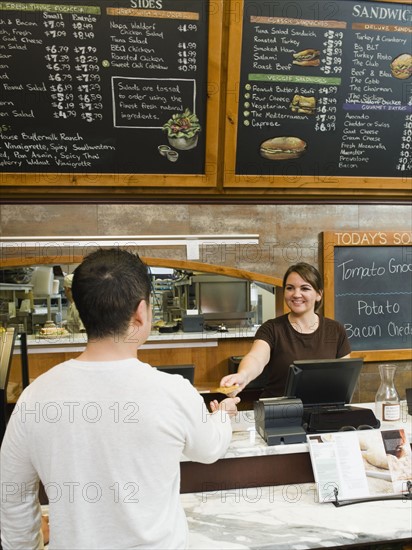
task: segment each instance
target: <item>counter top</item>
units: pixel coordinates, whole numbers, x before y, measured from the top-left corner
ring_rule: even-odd
[[[234,338],[252,338],[255,336],[258,326],[251,327],[246,327],[230,328],[225,332],[221,332],[216,330],[199,332],[187,332],[179,331],[172,333],[160,333],[157,331],[152,331],[148,339],[148,342],[152,341],[195,340],[211,340],[218,339],[218,340]]]
[[[276,455],[282,455],[302,453],[309,453],[308,443],[273,445],[269,447],[255,429],[254,410],[247,411],[239,411],[235,417],[231,420],[233,432],[232,439],[228,449],[222,459]],[[384,422],[381,427],[382,430],[403,428],[410,442],[412,442],[412,416],[407,414],[406,401],[403,400],[401,410],[401,421],[394,423]],[[369,408],[374,411],[374,403],[352,404],[357,407]],[[184,456],[181,461],[187,460]]]
[[[401,500],[381,501],[362,503],[337,508],[331,503],[319,503],[315,484],[291,485],[260,487],[201,493],[188,493],[181,496],[189,526],[189,549],[205,550],[213,548],[237,550],[270,548],[272,550],[299,550],[383,542],[381,541],[408,539],[412,533],[412,501]]]
[[[181,498],[189,524],[189,550],[208,550],[215,547],[224,550],[256,550],[266,548],[273,550],[299,550],[367,544],[411,539],[412,531],[412,501],[406,499],[379,501],[336,507],[331,503],[319,503],[315,483],[310,483],[261,487],[246,483],[246,487],[232,489],[209,491],[182,494]],[[309,453],[307,443],[287,445],[268,446],[254,430],[254,411],[242,411],[231,421],[234,431],[232,441],[224,459],[256,456]],[[402,402],[402,420],[395,424],[385,423],[381,429],[404,428],[410,439],[412,435],[412,416],[407,414],[406,402]],[[373,409],[374,403],[364,403],[355,405]]]
[[[154,344],[169,343],[189,343],[194,342],[209,345],[220,340],[244,338],[254,338],[258,326],[253,327],[237,328],[230,329],[226,332],[213,331],[193,332],[184,332],[180,331],[171,333],[160,333],[156,331],[151,332],[145,344],[141,345],[141,349],[149,348]],[[64,336],[41,338],[36,335],[27,335],[27,344],[29,348],[62,347],[70,347],[85,346],[87,342],[87,337],[86,333],[77,333]],[[16,343],[17,348],[20,344],[18,339]]]
[[[292,485],[259,487],[202,493],[188,493],[180,496],[188,522],[189,532],[188,550],[209,550],[215,548],[221,550],[260,550],[267,547],[273,550],[301,550],[377,543],[410,539],[412,532],[412,501],[401,500],[381,501],[363,503],[337,508],[331,503],[318,503],[315,483]],[[48,514],[48,506],[43,506],[43,512]]]

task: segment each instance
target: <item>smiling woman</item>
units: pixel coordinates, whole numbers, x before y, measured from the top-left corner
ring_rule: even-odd
[[[344,327],[336,321],[319,316],[317,312],[321,304],[323,289],[321,274],[312,266],[303,262],[291,266],[284,275],[283,286],[286,305],[290,308],[290,312],[274,319],[267,321],[257,330],[252,348],[240,363],[237,373],[223,377],[220,386],[231,386],[237,383],[238,389],[232,394],[237,394],[266,369],[268,381],[261,397],[283,396],[289,367],[294,361],[300,359],[328,359],[348,357],[350,353],[350,346]]]

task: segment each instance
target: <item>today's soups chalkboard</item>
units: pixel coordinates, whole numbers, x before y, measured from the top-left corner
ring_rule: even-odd
[[[325,309],[325,314],[340,321],[346,329],[353,352],[366,352],[370,358],[379,360],[387,358],[412,359],[412,232],[397,232],[369,231],[367,232],[325,232],[324,237]]]
[[[412,8],[408,3],[341,0],[335,1],[296,2],[289,0],[245,0],[241,3],[233,0],[231,50],[233,58],[229,81],[227,138],[228,160],[226,167],[227,185],[328,186],[354,186],[350,179],[355,178],[361,186],[376,186],[378,179],[382,186],[410,186],[410,174],[412,166]],[[237,61],[235,57],[237,45],[240,49]]]
[[[115,183],[121,183],[122,174],[205,174],[206,152],[209,0],[63,0],[50,4],[34,0],[29,2],[0,2],[0,165],[2,173],[72,173],[117,174]]]

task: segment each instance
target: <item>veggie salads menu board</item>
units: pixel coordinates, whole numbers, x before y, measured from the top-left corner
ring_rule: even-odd
[[[205,161],[205,138],[208,20],[208,0],[84,0],[62,1],[55,3],[34,2],[0,2],[0,169],[4,172],[19,172],[176,173],[203,174]]]
[[[287,177],[296,175],[407,177],[412,167],[412,5],[382,2],[322,1],[310,2],[245,0],[243,8],[243,26],[236,162],[236,175],[282,175]]]

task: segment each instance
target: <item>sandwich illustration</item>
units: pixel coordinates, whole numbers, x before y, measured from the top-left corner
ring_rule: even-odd
[[[293,59],[293,64],[301,66],[320,66],[320,51],[315,49],[307,49],[293,54],[294,61]]]
[[[316,112],[316,100],[314,96],[306,96],[295,94],[292,99],[290,104],[290,108],[294,113],[298,113],[312,115]]]
[[[390,65],[391,70],[392,74],[395,78],[404,80],[410,78],[412,75],[412,55],[408,53],[405,53],[400,55],[393,59]]]
[[[299,158],[306,152],[307,147],[307,143],[303,140],[297,137],[291,136],[280,136],[263,141],[260,146],[260,155],[264,158],[271,160],[283,160]]]

